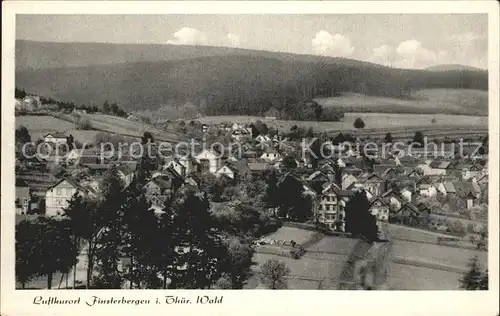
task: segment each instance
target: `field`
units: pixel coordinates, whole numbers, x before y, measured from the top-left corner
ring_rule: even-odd
[[[99,133],[99,131],[91,130],[76,130],[74,124],[65,120],[64,120],[50,116],[19,116],[15,118],[16,129],[20,126],[25,126],[28,130],[31,136],[32,141],[36,141],[38,139],[42,139],[48,132],[63,132],[69,135],[73,135],[74,139],[83,143],[90,143],[94,141],[95,135]]]
[[[450,247],[435,244],[438,236],[447,236],[442,234],[430,232],[394,225],[388,225],[390,235],[394,239],[391,255],[394,261],[390,264],[388,285],[390,289],[399,290],[453,290],[458,289],[459,285],[458,281],[466,270],[469,260],[477,255],[484,270],[488,261],[488,253],[484,251],[454,247]]]
[[[280,240],[289,242],[293,240],[297,243],[302,244],[311,238],[315,233],[314,231],[304,230],[299,228],[289,227],[281,227],[279,230],[272,234],[266,237],[275,240]]]
[[[459,280],[462,276],[461,274],[453,272],[441,271],[420,267],[412,266],[404,264],[399,264],[393,263],[390,268],[389,275],[389,288],[393,290],[459,290]]]
[[[339,122],[290,121],[278,120],[267,120],[263,117],[249,116],[212,116],[202,117],[198,119],[201,123],[214,124],[225,122],[251,123],[260,120],[264,122],[270,127],[276,128],[282,132],[288,132],[292,126],[296,125],[306,128],[312,127],[315,132],[330,132],[334,133],[341,132],[356,132],[353,126],[355,119],[359,117],[364,121],[366,125],[365,129],[360,132],[360,135],[369,136],[384,136],[386,132],[391,132],[394,137],[407,138],[412,137],[416,131],[423,131],[427,137],[443,137],[449,135],[457,135],[468,137],[475,135],[482,135],[487,134],[488,128],[488,117],[478,116],[452,115],[436,114],[400,114],[378,113],[358,113],[354,112],[345,114],[345,118]],[[431,122],[433,119],[437,120],[435,124]]]
[[[140,137],[146,131],[151,132],[156,139],[167,141],[178,141],[184,138],[180,135],[173,132],[168,132],[158,129],[151,125],[143,123],[131,121],[124,118],[114,116],[98,114],[89,114],[84,117],[89,119],[93,127],[100,130],[104,130],[113,133],[131,136],[136,136]]]
[[[325,98],[317,98],[316,101],[326,107],[330,107],[341,108],[349,112],[375,112],[398,113],[439,113],[456,114],[479,115],[488,115],[488,95],[487,91],[463,89],[425,89],[416,91],[411,95],[411,99],[405,100],[393,98],[369,96],[353,93],[344,93],[341,97]]]
[[[258,265],[254,266],[254,271],[257,272],[266,261],[270,259],[276,259],[282,261],[290,268],[291,272],[288,282],[288,289],[318,289],[320,282],[326,282],[323,280],[331,278],[335,279],[338,278],[344,266],[347,256],[341,255],[329,255],[327,259],[321,259],[311,258],[306,255],[300,259],[296,260],[291,258],[283,257],[267,254],[256,253],[252,259]],[[252,278],[256,278],[248,283],[258,284],[258,274],[256,272]]]
[[[477,255],[482,265],[487,265],[487,251],[472,250],[460,248],[449,247],[431,244],[426,244],[406,241],[396,240],[393,245],[393,252],[394,256],[401,257],[410,260],[414,260],[451,266],[459,268],[466,268],[469,260]]]
[[[253,260],[256,264],[253,268],[255,275],[249,280],[247,288],[265,288],[260,282],[258,273],[262,265],[269,259],[276,259],[285,263],[290,268],[291,273],[288,279],[288,289],[335,289],[337,280],[342,272],[349,254],[353,250],[357,240],[339,237],[324,236],[323,238],[309,246],[305,255],[297,260],[286,256],[276,255],[281,252],[285,254],[289,252],[290,246],[270,245],[262,246],[261,252],[257,247]],[[315,232],[293,227],[281,227],[278,231],[268,236],[271,239],[288,241],[293,240],[303,245],[314,236]]]
[[[151,125],[132,121],[122,118],[108,115],[96,114],[88,114],[83,117],[90,120],[93,130],[76,130],[73,121],[73,117],[69,115],[64,115],[58,114],[60,118],[49,116],[22,116],[16,117],[16,128],[22,125],[28,129],[33,140],[37,140],[50,132],[62,132],[73,135],[75,140],[82,142],[89,143],[93,142],[97,133],[106,132],[134,137],[140,137],[146,131],[151,132],[156,139],[167,141],[180,141],[183,137],[177,133],[162,131]]]

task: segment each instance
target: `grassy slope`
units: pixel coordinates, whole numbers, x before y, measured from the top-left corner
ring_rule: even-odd
[[[398,113],[437,113],[444,112],[452,114],[487,115],[488,111],[488,94],[486,91],[467,89],[425,89],[416,91],[412,95],[412,100],[405,100],[393,98],[370,96],[352,93],[346,93],[339,97],[329,98],[321,98],[315,99],[321,104],[326,107],[331,107],[342,108],[350,112],[375,112]]]

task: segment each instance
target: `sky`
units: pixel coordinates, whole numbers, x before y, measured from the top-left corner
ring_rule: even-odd
[[[400,68],[418,69],[441,64],[462,64],[487,69],[487,52],[488,28],[487,15],[473,14],[362,14],[296,15],[218,15],[16,15],[16,38],[36,41],[69,42],[146,43],[223,46],[349,58],[373,62]]]

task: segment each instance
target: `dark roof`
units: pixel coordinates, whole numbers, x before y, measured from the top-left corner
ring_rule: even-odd
[[[110,169],[113,165],[112,164],[108,164],[92,163],[84,163],[84,167],[94,170],[106,170]]]
[[[372,204],[377,201],[377,200],[382,202],[384,204],[388,206],[389,204],[390,206],[390,199],[388,197],[374,196],[370,199],[370,203]]]
[[[250,162],[249,161],[248,166],[251,171],[264,171],[268,169],[269,167],[267,163],[257,162]]]

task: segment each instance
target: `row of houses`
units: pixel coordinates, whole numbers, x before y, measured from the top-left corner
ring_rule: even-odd
[[[163,209],[163,201],[181,188],[187,186],[197,187],[199,180],[191,174],[208,172],[217,177],[225,177],[236,182],[251,177],[262,179],[271,169],[286,177],[292,177],[301,182],[304,187],[304,194],[310,195],[314,201],[314,220],[333,230],[343,230],[344,208],[345,204],[354,193],[361,190],[365,193],[372,206],[372,212],[381,222],[402,213],[401,221],[413,220],[426,212],[426,206],[415,202],[416,196],[429,197],[439,195],[453,195],[465,200],[469,209],[478,204],[483,191],[487,190],[488,176],[488,165],[473,160],[459,160],[444,157],[429,159],[425,157],[411,156],[368,159],[354,152],[346,157],[337,159],[327,158],[319,160],[316,168],[312,168],[312,161],[306,156],[302,156],[300,145],[290,141],[288,148],[282,149],[282,142],[278,138],[267,135],[259,135],[252,140],[242,144],[243,152],[233,152],[232,148],[227,148],[221,153],[208,149],[203,149],[196,153],[178,154],[164,158],[160,167],[144,188],[154,209],[159,212]],[[67,202],[75,192],[90,196],[99,194],[99,179],[111,166],[116,165],[126,185],[130,182],[137,169],[137,160],[126,157],[116,157],[90,148],[70,150],[62,159],[69,165],[73,165],[76,171],[74,177],[61,179],[45,191],[46,215],[57,216],[67,206]],[[66,135],[50,133],[44,138],[46,142],[58,144],[66,141]],[[20,198],[18,212],[27,212],[26,205],[31,205]],[[25,187],[19,187],[19,196],[29,196]],[[234,125],[224,127],[236,131],[243,127]],[[341,176],[338,170],[336,166],[341,167]],[[396,190],[394,184],[399,185]]]

